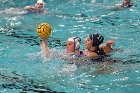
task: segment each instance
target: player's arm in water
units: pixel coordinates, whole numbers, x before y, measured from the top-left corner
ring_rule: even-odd
[[[28,11],[36,11],[36,8],[33,6],[25,6],[24,9]]]
[[[114,50],[113,47],[115,45],[115,41],[113,40],[109,40],[105,43],[106,44],[99,47],[103,50],[104,54],[105,52],[104,56],[105,55],[113,51]],[[88,59],[97,60],[99,57],[95,52],[94,55],[90,56],[90,54],[88,57],[88,55],[82,58],[85,58],[82,60],[86,59],[87,61]]]
[[[115,44],[114,40],[108,40],[105,45],[104,45],[100,47],[104,50],[105,54],[111,53],[110,52],[114,49],[111,47],[115,45]]]

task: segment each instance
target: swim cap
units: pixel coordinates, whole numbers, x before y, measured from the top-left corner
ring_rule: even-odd
[[[95,33],[94,34],[90,34],[89,36],[92,41],[92,46],[98,46],[102,43],[103,43],[104,38],[101,34]]]
[[[51,32],[51,26],[47,23],[42,23],[38,25],[36,29],[38,36],[39,36],[43,39],[46,39],[50,36]]]
[[[75,50],[79,50],[81,42],[81,38],[76,36],[74,37],[72,37],[67,40],[68,41],[74,42],[74,46]]]
[[[44,1],[42,0],[37,0],[37,3],[41,3],[44,4]]]

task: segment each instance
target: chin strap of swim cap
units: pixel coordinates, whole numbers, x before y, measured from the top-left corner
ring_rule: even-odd
[[[73,42],[74,42],[74,46],[75,50],[79,50],[81,42],[81,38],[76,36],[74,37],[72,37],[67,40]]]
[[[94,34],[90,34],[89,36],[92,41],[92,46],[98,46],[102,43],[103,43],[104,38],[101,34],[95,33]]]

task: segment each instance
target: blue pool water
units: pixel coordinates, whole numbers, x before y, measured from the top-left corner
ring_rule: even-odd
[[[140,89],[140,42],[140,4],[139,0],[132,0],[135,6],[131,8],[116,11],[112,10],[114,5],[121,2],[121,0],[45,0],[45,9],[47,9],[49,13],[47,14],[25,14],[23,8],[24,6],[29,5],[34,5],[35,0],[2,0],[0,8],[0,72],[0,93],[57,93],[61,92],[68,93],[139,93]],[[101,33],[105,37],[105,41],[111,39],[115,40],[115,47],[113,47],[117,50],[111,53],[110,54],[111,59],[118,60],[118,63],[110,64],[102,64],[88,65],[84,64],[82,65],[68,64],[69,62],[58,57],[51,57],[46,59],[42,56],[40,47],[41,39],[37,36],[36,31],[37,25],[42,22],[48,22],[52,27],[52,33],[48,41],[49,46],[54,53],[57,52],[63,53],[63,49],[65,49],[65,42],[69,37],[77,35],[82,38],[82,43],[81,50],[84,49],[85,38],[88,34],[96,32]]]

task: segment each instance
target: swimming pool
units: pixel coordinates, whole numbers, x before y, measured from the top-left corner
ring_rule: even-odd
[[[114,11],[110,10],[115,4],[121,2],[121,0],[56,0],[45,0],[46,4],[45,8],[50,12],[47,14],[24,14],[23,7],[27,5],[33,5],[36,1],[22,0],[1,0],[0,15],[0,79],[0,93],[35,93],[40,91],[40,93],[57,93],[61,92],[72,93],[133,93],[139,93],[140,89],[140,46],[139,40],[140,32],[140,8],[140,4],[139,0],[133,1],[136,7],[131,8],[122,10]],[[68,62],[60,59],[59,57],[44,59],[42,56],[40,47],[41,39],[37,35],[35,30],[37,25],[42,22],[48,22],[52,27],[52,34],[48,41],[52,51],[61,52],[61,50],[65,48],[65,42],[69,37],[77,35],[82,37],[82,45],[81,49],[85,48],[84,47],[84,41],[87,35],[90,33],[96,32],[101,33],[105,38],[105,42],[109,39],[114,39],[116,43],[115,47],[118,51],[113,52],[110,54],[111,58],[117,59],[121,60],[121,62],[108,65],[103,64],[104,68],[98,65],[82,65],[78,66],[73,64],[68,64]]]

